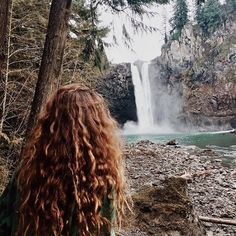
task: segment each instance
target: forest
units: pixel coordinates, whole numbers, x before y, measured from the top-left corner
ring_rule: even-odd
[[[23,137],[26,129],[30,130],[31,124],[35,120],[34,116],[38,113],[43,102],[51,91],[60,84],[70,83],[75,81],[83,83],[93,88],[100,79],[96,79],[108,71],[110,65],[105,53],[104,47],[108,46],[103,39],[109,31],[109,26],[105,27],[100,26],[98,7],[103,5],[112,10],[116,14],[121,11],[126,11],[127,7],[132,13],[140,16],[148,13],[144,7],[149,4],[167,4],[169,1],[135,1],[127,2],[127,6],[123,6],[124,2],[120,1],[111,4],[110,1],[97,1],[91,3],[84,1],[72,1],[52,2],[50,11],[50,1],[34,1],[15,0],[11,1],[3,1],[1,11],[1,55],[0,59],[1,81],[1,113],[0,132],[6,134],[11,137]],[[236,0],[227,0],[226,9],[222,8],[218,0],[209,0],[207,1],[196,1],[195,6],[195,18],[197,23],[205,36],[212,34],[226,21],[229,12],[236,10]],[[173,2],[174,6],[174,14],[170,21],[171,27],[171,32],[165,32],[165,41],[179,39],[182,30],[189,20],[189,11],[186,0],[177,0]],[[156,30],[144,25],[134,17],[132,20],[133,27],[146,31]],[[129,34],[125,29],[124,32],[128,42]],[[59,12],[60,3],[62,4],[63,12]],[[34,96],[39,101],[32,100]],[[58,38],[53,36],[59,34]],[[53,63],[48,63],[51,59]],[[30,111],[32,113],[29,118]]]
[[[171,6],[173,11],[171,19],[164,23],[163,42],[161,54],[149,62],[150,91],[152,100],[153,132],[148,133],[149,126],[144,126],[145,132],[128,134],[123,149],[135,210],[135,217],[129,216],[124,228],[118,234],[126,236],[137,235],[194,235],[235,235],[236,215],[235,200],[235,157],[236,99],[235,44],[236,0],[227,0],[223,3],[218,0],[193,0],[190,5],[188,0],[47,0],[43,1],[31,0],[0,0],[0,194],[4,189],[21,157],[25,144],[42,108],[50,95],[62,85],[77,82],[97,91],[104,96],[123,133],[129,120],[121,116],[125,113],[135,123],[137,131],[140,120],[140,113],[135,92],[134,75],[131,63],[112,65],[104,49],[117,46],[115,34],[111,44],[106,42],[106,38],[114,25],[101,25],[101,11],[110,11],[113,15],[126,16],[133,29],[122,26],[123,42],[128,50],[132,51],[132,34],[153,33],[160,29],[143,23],[143,17],[152,17],[159,12],[151,12],[152,6]],[[144,69],[145,61],[136,63],[141,82],[145,78]],[[166,124],[173,134],[159,132],[159,127],[166,129]],[[155,134],[160,139],[162,143],[156,143]],[[227,130],[227,132],[219,136],[218,132]],[[162,122],[164,116],[168,123]],[[171,125],[178,128],[173,131]],[[167,139],[162,137],[167,134]]]

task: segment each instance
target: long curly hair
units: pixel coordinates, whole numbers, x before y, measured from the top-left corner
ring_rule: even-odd
[[[125,186],[121,148],[121,144],[118,133],[117,125],[114,119],[111,117],[103,98],[97,93],[85,87],[74,84],[62,87],[52,96],[47,103],[44,111],[42,111],[23,152],[18,178],[18,182],[20,195],[19,208],[19,218],[18,229],[16,235],[34,235],[38,236],[51,235],[57,236],[62,235],[70,235],[70,230],[69,218],[73,212],[78,229],[78,233],[83,236],[92,235],[100,235],[103,227],[111,227],[110,221],[101,214],[104,196],[108,196],[116,213],[116,224],[120,222],[124,212],[125,198],[124,190]]]

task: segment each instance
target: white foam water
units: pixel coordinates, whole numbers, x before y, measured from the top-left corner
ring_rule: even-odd
[[[134,86],[135,98],[137,113],[138,122],[129,121],[124,125],[123,130],[123,135],[138,134],[166,134],[175,133],[175,131],[171,128],[169,124],[164,121],[160,124],[155,124],[154,113],[154,105],[152,99],[152,94],[150,81],[149,74],[149,64],[150,63],[146,62],[131,64],[132,79]]]
[[[132,64],[131,67],[133,84],[134,84],[135,99],[137,111],[138,123],[136,125],[130,122],[129,122],[125,125],[124,130],[127,132],[131,132],[131,130],[136,133],[146,133],[153,129],[154,125],[154,121],[152,105],[151,92],[151,88],[149,78],[149,63],[145,62],[140,66],[142,67],[138,69],[138,67]]]

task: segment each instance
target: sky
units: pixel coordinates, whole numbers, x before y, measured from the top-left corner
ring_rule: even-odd
[[[103,12],[100,18],[102,22],[101,25],[111,25],[111,30],[106,39],[105,38],[105,42],[114,44],[113,35],[117,38],[118,45],[110,46],[105,49],[109,60],[113,63],[132,62],[138,59],[148,61],[160,55],[161,50],[164,40],[164,23],[165,19],[164,14],[168,19],[171,15],[170,12],[171,6],[161,6],[157,7],[153,7],[151,10],[157,12],[157,15],[153,17],[144,16],[143,19],[137,19],[140,21],[149,26],[155,27],[159,31],[151,33],[149,32],[144,32],[134,33],[131,25],[129,21],[127,16],[123,13],[118,15],[113,14],[110,12]],[[125,46],[122,40],[122,27],[123,23],[132,39],[132,50]]]
[[[160,29],[156,32],[150,33],[145,33],[134,34],[130,23],[125,14],[120,14],[118,15],[102,9],[100,19],[101,21],[101,25],[107,26],[110,25],[113,27],[104,42],[113,43],[113,35],[115,35],[118,41],[118,45],[112,46],[105,49],[109,60],[113,63],[132,62],[138,60],[149,61],[155,58],[161,54],[161,48],[164,42],[164,23],[166,18],[167,25],[167,29],[169,32],[170,28],[169,21],[173,14],[173,10],[171,5],[166,5],[164,6],[161,5],[157,6],[150,7],[150,11],[158,13],[155,16],[150,18],[146,16],[139,20],[146,24],[154,27]],[[132,44],[132,48],[134,52],[126,47],[122,41],[122,26],[124,23],[130,35],[133,40]],[[194,0],[188,0],[189,7],[191,12],[192,12]],[[193,15],[190,14],[190,20],[193,20]]]

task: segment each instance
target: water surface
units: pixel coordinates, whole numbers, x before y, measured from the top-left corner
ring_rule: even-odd
[[[226,157],[232,158],[236,158],[236,135],[232,134],[227,131],[223,132],[210,132],[188,133],[184,133],[162,134],[145,134],[125,135],[125,138],[127,142],[137,142],[141,140],[149,140],[156,143],[160,143],[163,144],[171,140],[175,139],[178,143],[180,145],[188,146],[190,145],[194,145],[200,148],[209,148]]]

